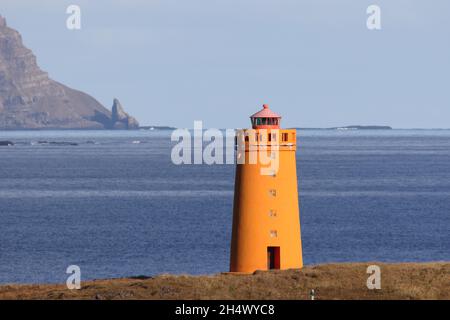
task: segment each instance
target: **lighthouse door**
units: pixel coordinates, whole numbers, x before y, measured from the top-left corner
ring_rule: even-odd
[[[267,247],[267,266],[268,270],[275,269],[280,269],[280,247]]]

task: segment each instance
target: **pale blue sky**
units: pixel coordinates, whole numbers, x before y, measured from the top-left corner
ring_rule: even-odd
[[[192,0],[188,1],[150,0],[1,0],[0,14],[6,17],[9,25],[21,31],[25,44],[37,54],[39,64],[54,79],[92,95],[109,108],[114,97],[119,98],[126,109],[143,124],[166,125],[191,128],[194,120],[203,120],[206,127],[248,127],[248,117],[265,103],[284,116],[283,126],[326,127],[356,124],[372,124],[391,125],[398,128],[450,128],[450,0],[372,0]],[[82,10],[82,31],[66,30],[66,9],[69,4],[79,4]],[[366,9],[371,4],[380,5],[382,12],[382,31],[369,31],[366,27]]]

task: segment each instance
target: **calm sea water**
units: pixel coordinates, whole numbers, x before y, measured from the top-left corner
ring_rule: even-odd
[[[233,165],[173,165],[170,156],[171,147],[170,132],[142,131],[116,132],[104,131],[44,131],[40,132],[0,132],[0,140],[11,140],[17,144],[12,147],[0,147],[0,283],[66,282],[66,267],[72,264],[80,265],[83,279],[176,273],[204,274],[227,271],[231,233],[234,169]],[[396,130],[392,131],[300,131],[298,156],[299,186],[304,260],[306,264],[353,261],[411,261],[450,260],[450,131]],[[73,142],[79,145],[47,144],[42,142]]]

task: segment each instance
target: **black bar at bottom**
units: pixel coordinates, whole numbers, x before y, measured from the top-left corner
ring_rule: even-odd
[[[393,311],[400,311],[403,319],[406,316],[418,316],[422,313],[428,317],[431,311],[435,312],[449,310],[450,301],[320,301],[250,300],[213,300],[191,301],[70,301],[17,301],[0,301],[0,312],[9,312],[16,317],[25,314],[33,313],[37,315],[40,313],[64,319],[64,315],[79,316],[87,315],[91,318],[96,316],[100,317],[112,313],[118,318],[131,319],[138,316],[142,319],[308,319],[323,315],[341,316],[357,316],[361,319],[367,316],[383,319]]]

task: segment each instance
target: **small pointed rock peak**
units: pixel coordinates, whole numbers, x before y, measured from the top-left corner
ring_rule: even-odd
[[[7,25],[6,23],[6,19],[2,16],[0,14],[0,28],[2,27],[6,27]]]
[[[121,106],[120,103],[120,101],[116,98],[114,98],[113,101],[113,105],[117,105]]]
[[[127,116],[123,109],[123,108],[120,102],[117,98],[114,98],[113,103],[112,109],[112,113],[113,121],[116,121],[124,119]]]
[[[120,102],[117,98],[114,98],[113,102],[111,120],[111,127],[114,129],[136,129],[140,126],[137,120],[126,113],[123,108]]]

